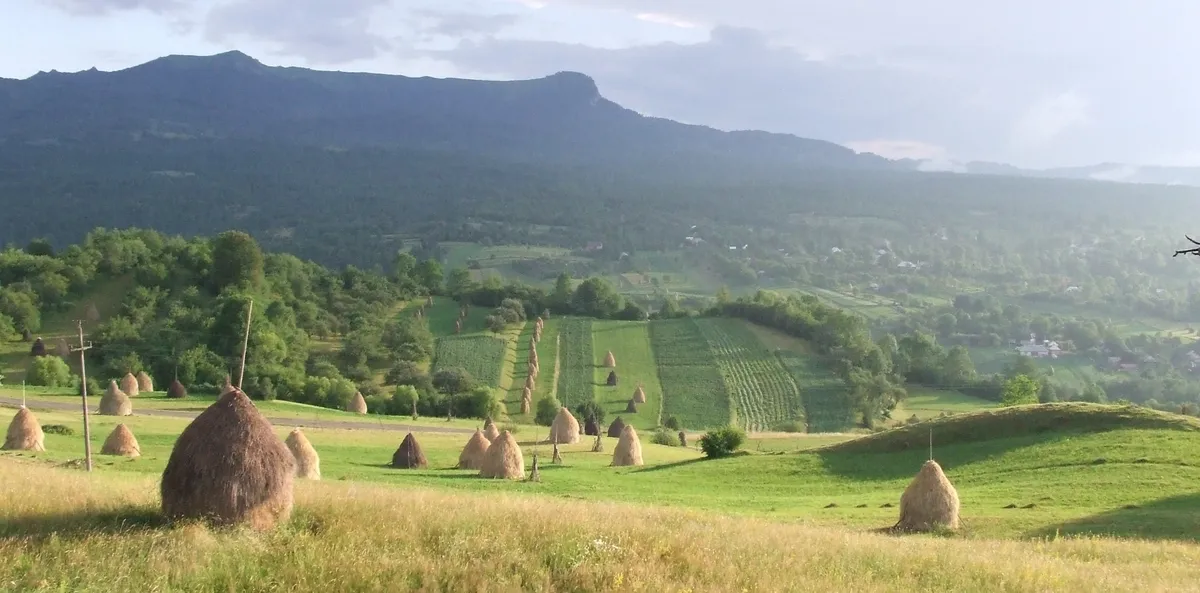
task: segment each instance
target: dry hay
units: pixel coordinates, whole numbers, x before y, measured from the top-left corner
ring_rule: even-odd
[[[628,401],[627,406],[624,413],[637,413],[637,404],[635,400],[632,399]]]
[[[22,341],[29,342],[33,340],[32,332],[27,328],[22,329]]]
[[[42,338],[38,337],[34,342],[31,347],[30,352],[32,356],[38,357],[42,357],[47,355],[47,350],[44,342]]]
[[[285,444],[276,436],[270,423],[256,408],[245,394],[235,389],[223,395],[190,423],[178,437],[162,477],[160,488],[163,514],[172,519],[203,519],[214,525],[246,524],[255,529],[268,529],[288,518],[292,512],[295,460]]]
[[[525,477],[523,453],[510,432],[506,430],[501,433],[490,445],[485,456],[480,472],[480,476],[486,478],[515,479],[521,479]]]
[[[22,405],[13,418],[7,430],[3,450],[15,450],[40,452],[45,451],[43,430],[33,413]]]
[[[106,455],[133,457],[137,457],[141,456],[139,444],[130,429],[124,424],[118,424],[105,440],[101,449],[101,454]]]
[[[612,369],[616,368],[616,362],[614,354],[610,350],[606,354],[604,361],[604,367]]]
[[[540,371],[539,366],[536,362],[531,362],[528,367],[528,371],[527,374],[532,377],[536,379]]]
[[[522,390],[521,400],[532,400],[532,390],[525,386]]]
[[[500,431],[489,417],[484,424],[483,431],[483,435],[487,438],[489,442],[495,440],[500,435]]]
[[[520,414],[530,414],[531,402],[528,398],[522,400],[520,406]]]
[[[687,434],[683,431],[678,431],[678,435],[680,443],[680,446],[684,447],[688,447]]]
[[[99,412],[101,415],[122,416],[127,416],[132,415],[132,404],[130,399],[122,390],[118,388],[116,381],[110,381],[110,384],[101,398],[99,405]]]
[[[66,361],[70,363],[71,353],[70,347],[65,339],[60,338],[56,343],[55,349],[55,353]]]
[[[154,391],[152,378],[143,370],[137,374],[136,379],[137,379],[138,387],[140,392],[152,392]]]
[[[643,465],[641,445],[636,431],[633,426],[627,425],[623,430],[614,451],[612,465],[615,466],[639,466]]]
[[[460,454],[457,467],[461,469],[466,469],[477,470],[482,469],[488,449],[491,445],[491,441],[480,430],[476,430],[465,446]]]
[[[360,391],[356,391],[353,397],[347,402],[346,411],[360,415],[364,415],[368,413],[367,403],[366,402]]]
[[[319,455],[303,433],[300,428],[294,428],[289,434],[285,442],[295,461],[296,467],[296,477],[304,479],[321,480]]]
[[[134,397],[138,395],[140,391],[140,387],[137,378],[132,373],[128,373],[120,380],[120,390],[130,397]]]
[[[423,469],[427,467],[428,463],[419,444],[416,440],[414,435],[410,432],[405,437],[393,456],[391,465],[395,468],[406,469]]]
[[[530,389],[531,391],[535,389],[536,385],[535,380],[533,376],[527,376],[526,378],[524,387]]]
[[[894,529],[899,531],[926,532],[938,529],[957,529],[959,525],[959,514],[960,502],[956,491],[937,462],[930,460],[925,462],[916,476],[903,493],[900,503],[900,517]]]
[[[601,433],[595,416],[589,415],[585,421],[583,431],[586,436],[597,436]]]
[[[167,398],[180,399],[184,398],[188,395],[186,389],[180,381],[176,377],[168,387],[167,394]]]
[[[619,438],[626,425],[621,417],[617,417],[610,425],[607,431],[607,436],[611,438]]]
[[[221,389],[221,395],[228,393],[235,390],[234,386],[232,384],[230,375],[227,374],[224,379]]]
[[[647,402],[645,391],[640,384],[635,390],[632,399],[636,404],[642,404]]]
[[[566,407],[561,407],[551,424],[550,439],[551,443],[573,444],[579,442],[580,436],[580,426],[576,419]]]
[[[612,386],[618,386],[618,377],[615,371],[610,371],[610,372],[606,380],[606,385],[611,387]]]

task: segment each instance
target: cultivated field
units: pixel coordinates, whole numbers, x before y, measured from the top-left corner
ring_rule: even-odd
[[[557,389],[557,397],[564,406],[570,407],[594,399],[594,365],[592,333],[593,321],[588,318],[564,318],[559,321],[559,351]]]
[[[657,367],[659,381],[663,388],[662,417],[674,416],[686,427],[698,427],[719,426],[729,423],[731,419],[729,394],[712,351],[703,346],[706,342],[695,320],[686,318],[650,323],[649,333]]]
[[[799,391],[791,376],[786,372],[776,355],[764,346],[746,326],[744,322],[732,319],[697,319],[697,325],[715,356],[729,393],[733,409],[740,424],[750,431],[765,431],[786,421],[802,419],[803,415]]]
[[[461,336],[449,336],[438,339],[433,363],[434,371],[455,367],[464,369],[480,383],[493,387],[499,387],[506,360],[508,341],[501,337],[477,334]]]
[[[611,418],[619,415],[628,424],[632,424],[639,430],[652,429],[660,425],[662,390],[645,322],[624,322],[602,321],[594,323],[592,328],[594,363],[596,367],[594,375],[596,397],[604,406]],[[605,356],[608,351],[613,352],[617,362],[618,387],[609,387],[605,385],[609,370],[603,366]],[[646,403],[639,404],[637,414],[626,413],[626,407],[638,385],[641,385],[646,396]]]

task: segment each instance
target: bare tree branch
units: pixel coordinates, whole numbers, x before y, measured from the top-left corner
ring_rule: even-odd
[[[1200,256],[1200,247],[1196,247],[1194,248],[1179,250],[1175,251],[1173,257],[1181,255],[1193,255]],[[1198,246],[1200,246],[1200,242],[1197,241],[1189,236],[1184,235],[1186,239],[1192,243]]]

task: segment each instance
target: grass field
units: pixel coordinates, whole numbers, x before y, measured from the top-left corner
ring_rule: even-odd
[[[687,428],[702,428],[726,425],[731,421],[730,398],[715,358],[709,348],[703,346],[706,342],[695,320],[686,318],[670,320],[656,321],[649,325],[649,334],[654,355],[660,384],[663,388],[662,418],[674,416]]]
[[[477,334],[473,335],[450,336],[437,339],[433,365],[434,371],[455,367],[464,369],[480,383],[496,388],[500,387],[501,380],[506,360],[508,342],[504,337]]]
[[[593,324],[592,335],[595,370],[594,375],[596,396],[609,414],[609,419],[621,416],[624,421],[639,430],[651,429],[659,426],[662,397],[662,392],[645,322],[598,321]],[[605,384],[609,370],[603,366],[604,358],[608,351],[613,352],[617,362],[618,386],[609,388]],[[647,398],[646,403],[640,404],[636,414],[625,413],[626,407],[638,385],[642,386]]]
[[[891,417],[896,421],[905,421],[914,416],[921,420],[932,418],[944,413],[951,414],[970,412],[997,407],[997,403],[965,395],[957,392],[927,389],[921,387],[911,386],[907,388],[908,396],[898,404]]]
[[[564,318],[559,321],[559,344],[558,375],[556,391],[558,400],[565,406],[575,406],[582,402],[594,399],[594,370],[592,333],[593,321],[588,318]]]
[[[696,320],[696,324],[716,357],[720,371],[725,380],[733,410],[739,423],[750,431],[767,431],[783,422],[803,418],[802,404],[797,386],[773,352],[761,343],[743,320],[713,318]]]

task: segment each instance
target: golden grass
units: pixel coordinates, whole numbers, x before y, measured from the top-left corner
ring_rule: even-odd
[[[257,533],[241,529],[213,529],[195,523],[166,528],[158,518],[157,478],[86,474],[5,458],[0,464],[0,587],[23,591],[237,590],[242,591],[397,591],[401,590],[506,591],[957,591],[1173,591],[1193,589],[1200,578],[1200,545],[1084,539],[1030,542],[887,536],[676,511],[496,494],[468,494],[335,482],[299,482],[296,487],[297,512],[289,523],[274,532]],[[504,545],[496,545],[496,525],[504,525]]]

